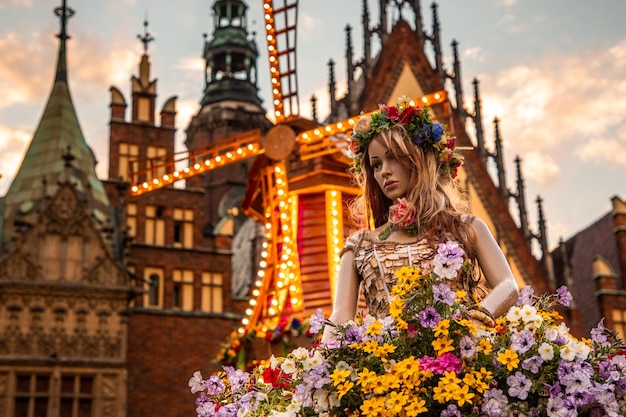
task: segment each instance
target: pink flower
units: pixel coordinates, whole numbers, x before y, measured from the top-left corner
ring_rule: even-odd
[[[348,142],[348,148],[351,152],[356,154],[357,153],[359,152],[359,142],[353,139],[349,139]]]
[[[399,198],[398,203],[390,207],[390,219],[391,223],[396,224],[402,228],[408,228],[414,221],[416,217],[416,209],[414,205],[406,200],[406,198]]]

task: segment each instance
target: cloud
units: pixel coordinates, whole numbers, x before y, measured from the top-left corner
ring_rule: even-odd
[[[31,133],[21,130],[8,127],[0,126],[0,176],[0,195],[4,195],[8,189],[13,177],[17,171],[25,153],[31,138]]]
[[[51,68],[50,62],[55,62],[54,53],[53,38],[42,40],[37,32],[25,37],[19,37],[14,33],[10,32],[0,42],[0,81],[0,91],[2,91],[2,99],[0,103],[0,108],[10,107],[16,104],[39,102],[41,98],[41,91],[50,87],[52,75],[41,68]]]
[[[604,139],[593,139],[577,148],[575,152],[578,157],[582,160],[597,165],[603,165],[607,163],[624,166],[626,166],[626,141],[620,141],[606,138]]]
[[[540,184],[546,184],[554,181],[556,178],[560,170],[559,166],[555,163],[551,155],[549,155],[537,151],[526,153],[522,162],[524,177],[534,181]]]
[[[481,47],[475,46],[476,47],[471,47],[464,50],[463,53],[463,57],[469,59],[473,60],[477,62],[482,62],[484,59],[483,51]]]
[[[624,144],[616,137],[626,131],[626,81],[623,77],[623,69],[626,65],[626,39],[607,50],[588,51],[572,55],[552,53],[544,57],[541,61],[513,67],[494,74],[481,75],[481,84],[484,121],[491,121],[496,116],[500,117],[505,147],[514,153],[520,153],[524,159],[533,152],[554,153],[565,144],[580,162],[588,162],[592,156],[597,163],[608,162],[626,164],[626,158],[620,159],[614,155],[623,155]]]

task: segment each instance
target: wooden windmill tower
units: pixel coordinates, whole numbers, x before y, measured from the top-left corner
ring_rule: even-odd
[[[283,315],[309,316],[318,308],[330,310],[344,237],[354,228],[349,219],[347,204],[360,191],[352,185],[347,169],[351,162],[346,153],[346,139],[359,116],[325,125],[300,117],[299,110],[296,65],[296,42],[297,0],[264,0],[263,4],[267,46],[270,68],[275,125],[263,136],[259,130],[252,130],[209,145],[176,154],[166,162],[156,159],[131,162],[131,195],[136,196],[170,185],[177,181],[189,178],[251,158],[255,159],[248,176],[247,192],[243,202],[243,211],[264,226],[264,242],[256,280],[251,291],[250,304],[238,332],[243,333],[252,328],[262,331],[273,329]],[[431,107],[438,118],[452,128],[451,109],[445,91],[441,90],[414,99],[421,105]]]

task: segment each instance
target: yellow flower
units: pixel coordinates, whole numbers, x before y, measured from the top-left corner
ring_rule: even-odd
[[[409,396],[401,392],[399,393],[394,391],[389,394],[386,399],[386,403],[387,409],[391,412],[395,414],[400,414],[408,400]]]
[[[411,356],[397,363],[394,368],[397,373],[405,377],[411,376],[419,371],[419,361],[416,361],[414,357]]]
[[[386,382],[386,380],[385,376],[377,376],[373,382],[372,381],[371,387],[374,394],[379,395],[383,394],[389,390],[390,388]]]
[[[455,321],[462,326],[467,328],[472,334],[477,334],[477,326],[472,321],[464,319],[460,319]]]
[[[459,302],[464,300],[463,299],[467,296],[467,292],[463,290],[458,290],[460,291],[456,291],[457,300],[455,301]]]
[[[438,356],[442,355],[443,353],[450,352],[454,351],[453,340],[444,337],[436,339],[431,343],[431,344],[435,350]]]
[[[380,414],[384,414],[385,408],[385,397],[373,397],[363,401],[363,403],[360,407],[363,416],[376,416]]]
[[[357,383],[365,387],[374,382],[377,377],[376,373],[372,371],[369,371],[367,367],[364,367],[362,371],[358,374],[357,379]]]
[[[461,381],[457,376],[455,372],[451,371],[446,371],[440,381],[441,382],[446,385],[459,384]]]
[[[450,385],[451,384],[446,384],[440,380],[437,387],[433,387],[433,399],[438,402],[442,404],[451,400],[453,395],[453,392],[457,389],[458,385],[454,384]]]
[[[421,413],[427,412],[429,410],[425,407],[426,401],[414,396],[413,396],[408,399],[408,403],[404,410],[404,414],[408,417],[412,417],[416,416]]]
[[[463,385],[463,388],[459,387],[453,394],[453,400],[457,401],[457,403],[461,408],[467,401],[467,403],[472,404],[472,398],[476,395],[473,393],[469,392],[469,388],[468,385]]]
[[[497,359],[501,364],[506,365],[507,369],[510,371],[517,368],[519,364],[519,358],[516,352],[508,348],[505,352],[502,352],[497,355]]]
[[[330,377],[333,382],[333,385],[336,386],[343,382],[349,375],[350,377],[351,371],[349,370],[343,370],[335,369],[331,375]]]
[[[353,388],[355,384],[351,381],[347,381],[343,383],[338,385],[337,387],[338,399],[341,400],[341,398]]]
[[[390,315],[397,321],[401,316],[403,312],[404,302],[401,298],[395,298],[391,303],[389,307]]]
[[[380,358],[385,362],[386,362],[386,358],[389,353],[393,353],[395,351],[396,347],[395,345],[391,345],[391,344],[386,343],[382,346],[377,347],[373,353],[374,353],[374,355]]]
[[[378,347],[378,342],[375,340],[371,340],[361,345],[362,350],[367,353],[373,353]]]
[[[378,320],[373,322],[373,323],[369,325],[365,332],[367,335],[374,336],[382,334],[382,323]]]
[[[492,352],[493,348],[493,347],[490,341],[486,339],[481,339],[478,344],[477,349],[482,352],[486,355],[488,355]]]
[[[448,319],[444,319],[439,322],[435,328],[434,331],[436,337],[443,336],[448,336],[449,334],[450,321]]]
[[[408,325],[407,322],[399,318],[396,318],[396,329],[399,330],[406,330],[408,329]]]

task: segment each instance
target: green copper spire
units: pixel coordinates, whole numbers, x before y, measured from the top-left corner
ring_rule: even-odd
[[[32,224],[37,221],[38,206],[44,199],[55,194],[61,183],[71,183],[91,209],[94,217],[103,224],[107,221],[110,205],[102,183],[97,177],[95,170],[96,161],[94,153],[85,141],[71,97],[67,81],[66,42],[69,37],[67,30],[67,20],[74,15],[74,10],[66,6],[66,0],[62,0],[62,6],[53,10],[60,19],[61,29],[57,36],[60,40],[54,84],[40,121],[19,169],[4,199],[4,221],[3,240],[5,244],[18,235],[14,224]]]

